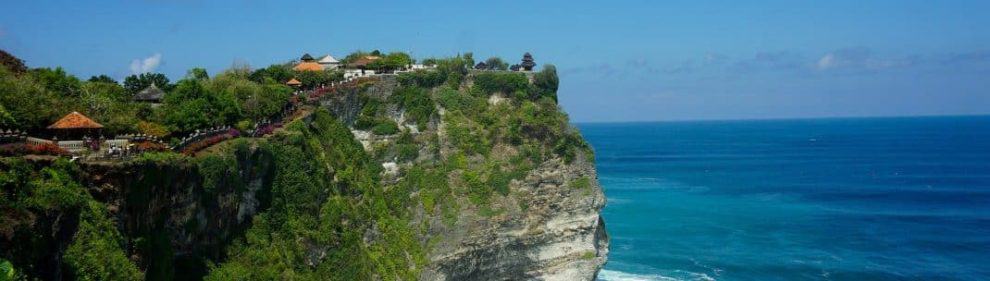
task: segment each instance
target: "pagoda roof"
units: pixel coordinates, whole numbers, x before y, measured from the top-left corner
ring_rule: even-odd
[[[301,85],[302,83],[298,80],[294,78],[293,78],[286,82],[286,84],[292,86]]]
[[[313,61],[314,59],[310,54],[306,53],[301,58],[302,61]]]
[[[51,125],[46,128],[51,129],[96,129],[103,128],[103,125],[96,122],[82,114],[78,112],[72,112],[63,117]]]

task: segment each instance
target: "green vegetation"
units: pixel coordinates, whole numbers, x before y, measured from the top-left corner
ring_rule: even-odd
[[[426,130],[427,124],[436,112],[435,104],[427,91],[419,87],[401,87],[392,94],[390,99],[401,108],[405,109],[405,117],[410,120],[416,123],[419,130]]]
[[[0,157],[0,237],[15,237],[1,242],[0,258],[11,261],[6,268],[0,259],[0,275],[7,268],[25,276],[45,279],[57,266],[44,261],[59,252],[70,277],[86,280],[180,279],[205,275],[207,280],[416,280],[434,240],[423,237],[429,222],[413,220],[416,213],[437,216],[450,227],[466,209],[483,216],[497,216],[511,209],[494,201],[513,193],[512,185],[548,159],[562,159],[569,162],[592,156],[591,150],[556,105],[557,74],[549,64],[529,81],[525,74],[513,72],[468,72],[475,60],[469,52],[463,56],[423,61],[438,66],[435,70],[399,74],[399,86],[386,100],[359,93],[360,110],[352,127],[379,135],[396,136],[374,146],[372,156],[355,140],[349,128],[325,109],[316,108],[311,116],[291,122],[268,138],[232,140],[192,157],[172,152],[145,153],[124,164],[143,169],[120,196],[84,180],[77,165],[61,159],[50,164]],[[243,129],[282,110],[294,90],[282,84],[293,77],[311,87],[339,79],[339,72],[294,72],[289,65],[274,65],[260,69],[235,68],[211,76],[203,69],[195,68],[173,85],[165,77],[151,74],[128,77],[124,88],[108,77],[95,77],[83,82],[59,69],[30,69],[20,72],[0,66],[0,125],[39,131],[68,110],[80,111],[103,123],[112,132],[146,132],[161,136],[208,127],[234,124]],[[212,213],[202,220],[196,212],[167,227],[165,215],[151,209],[165,192],[195,193],[193,210],[169,210],[179,213],[232,208],[251,187],[247,175],[261,175],[263,185],[250,198],[258,200],[256,212],[235,232],[182,258],[172,239],[197,239],[208,226],[216,225]],[[152,83],[169,89],[160,108],[130,101],[132,92]],[[346,62],[368,54],[384,57],[369,66],[379,69],[399,68],[413,61],[405,53],[353,53]],[[409,130],[386,115],[398,108],[417,129]],[[381,161],[399,161],[399,174],[382,176]],[[119,196],[125,209],[100,203],[91,196]],[[575,189],[589,189],[592,180],[584,176],[567,183]],[[497,92],[509,94],[509,100],[489,105],[489,96]],[[199,264],[199,273],[183,272],[196,266],[178,265],[180,258]],[[493,58],[486,62],[501,70],[505,63]],[[117,212],[140,218],[119,222]],[[189,184],[182,184],[174,178],[187,176]],[[67,219],[78,224],[59,223]]]
[[[586,177],[581,177],[570,182],[569,184],[572,188],[579,189],[587,189],[591,187],[591,182],[590,178]]]
[[[398,133],[399,131],[398,125],[394,121],[386,119],[381,119],[381,122],[375,125],[371,128],[371,132],[377,135],[392,135]]]
[[[132,75],[125,78],[123,85],[128,94],[132,95],[137,93],[153,84],[165,91],[170,91],[173,87],[168,78],[164,74],[158,73],[145,73],[137,75]]]
[[[51,264],[44,262],[57,241],[58,237],[36,236],[35,233],[56,233],[66,226],[59,224],[60,220],[79,221],[78,229],[69,231],[74,234],[68,248],[62,256],[75,278],[81,280],[141,280],[144,276],[133,263],[127,258],[122,245],[123,239],[111,220],[104,205],[93,198],[78,181],[78,167],[66,160],[60,160],[40,169],[20,158],[0,158],[0,199],[0,209],[5,210],[0,217],[0,232],[12,242],[1,254],[19,268],[27,268],[26,274],[33,276],[43,276],[52,272]]]
[[[0,281],[11,281],[15,280],[16,272],[13,266],[9,261],[0,258]]]
[[[417,70],[416,71],[400,73],[397,77],[400,84],[404,86],[417,86],[425,88],[433,88],[441,85],[447,80],[447,74],[440,71]]]
[[[69,112],[78,111],[105,125],[104,134],[145,133],[151,135],[162,136],[215,126],[230,125],[246,120],[256,121],[269,118],[284,107],[293,90],[283,84],[287,79],[296,76],[309,85],[317,85],[341,79],[343,75],[338,72],[316,72],[296,73],[276,65],[252,72],[245,68],[235,68],[210,78],[203,68],[192,68],[186,78],[173,84],[162,74],[148,73],[126,77],[122,86],[106,75],[95,76],[86,81],[82,81],[60,69],[36,68],[20,73],[12,71],[6,67],[0,67],[0,124],[6,129],[19,129],[33,132],[40,131]],[[147,104],[131,101],[132,95],[153,84],[166,91],[162,107],[154,108]]]
[[[380,169],[353,138],[348,128],[336,120],[325,110],[315,112],[313,123],[307,124],[298,121],[288,126],[288,133],[280,140],[261,147],[276,157],[276,176],[271,188],[272,204],[269,210],[255,216],[254,222],[242,241],[231,247],[228,260],[215,266],[206,280],[307,279],[352,280],[407,280],[417,278],[417,269],[426,263],[424,253],[406,219],[405,194],[385,193],[378,185],[377,175]],[[324,259],[314,263],[307,254],[315,249],[327,250]],[[375,228],[377,239],[366,243],[364,236],[367,230]]]
[[[474,76],[474,86],[485,94],[491,94],[497,92],[510,94],[519,91],[526,91],[529,86],[529,82],[524,74],[516,72],[486,72],[482,73],[479,73]]]
[[[80,217],[80,224],[72,242],[64,254],[66,263],[73,269],[77,280],[144,280],[144,275],[126,256],[122,248],[122,238],[113,223],[108,216],[106,208],[103,204],[91,199],[84,204]]]
[[[593,251],[586,251],[581,255],[581,259],[586,260],[590,260],[595,258],[596,257],[596,253]]]
[[[501,58],[495,57],[491,57],[484,61],[486,62],[485,63],[489,69],[494,70],[503,70],[503,71],[508,69],[509,65],[508,63],[503,61]]]

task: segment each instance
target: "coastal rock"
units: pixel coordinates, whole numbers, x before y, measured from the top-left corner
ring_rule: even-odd
[[[477,210],[463,211],[454,227],[445,227],[441,224],[434,224],[430,236],[443,237],[431,254],[431,263],[421,276],[420,280],[594,280],[598,272],[605,263],[608,252],[609,239],[599,212],[605,203],[605,198],[597,182],[595,170],[590,163],[577,161],[571,164],[564,164],[559,158],[544,163],[532,172],[522,181],[514,181],[511,186],[512,193],[495,203],[505,212],[489,217],[478,214]],[[590,179],[590,186],[576,187],[571,183],[582,178]]]

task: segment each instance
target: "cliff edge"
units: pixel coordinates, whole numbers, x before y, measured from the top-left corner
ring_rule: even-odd
[[[286,125],[267,137],[229,139],[192,156],[170,152],[150,153],[122,162],[70,162],[61,158],[0,157],[0,183],[4,193],[0,232],[0,255],[11,263],[21,277],[49,280],[95,279],[136,280],[593,280],[607,259],[609,240],[599,213],[606,201],[596,177],[593,152],[556,104],[557,76],[552,66],[540,72],[469,71],[454,57],[434,70],[410,72],[361,80],[350,88],[333,90],[285,118]]]

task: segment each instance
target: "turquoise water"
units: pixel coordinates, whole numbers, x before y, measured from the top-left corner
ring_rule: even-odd
[[[579,128],[596,150],[599,176],[609,202],[603,212],[612,241],[608,264],[598,277],[602,280],[990,280],[990,117],[930,117],[922,118],[899,118],[580,124]]]

